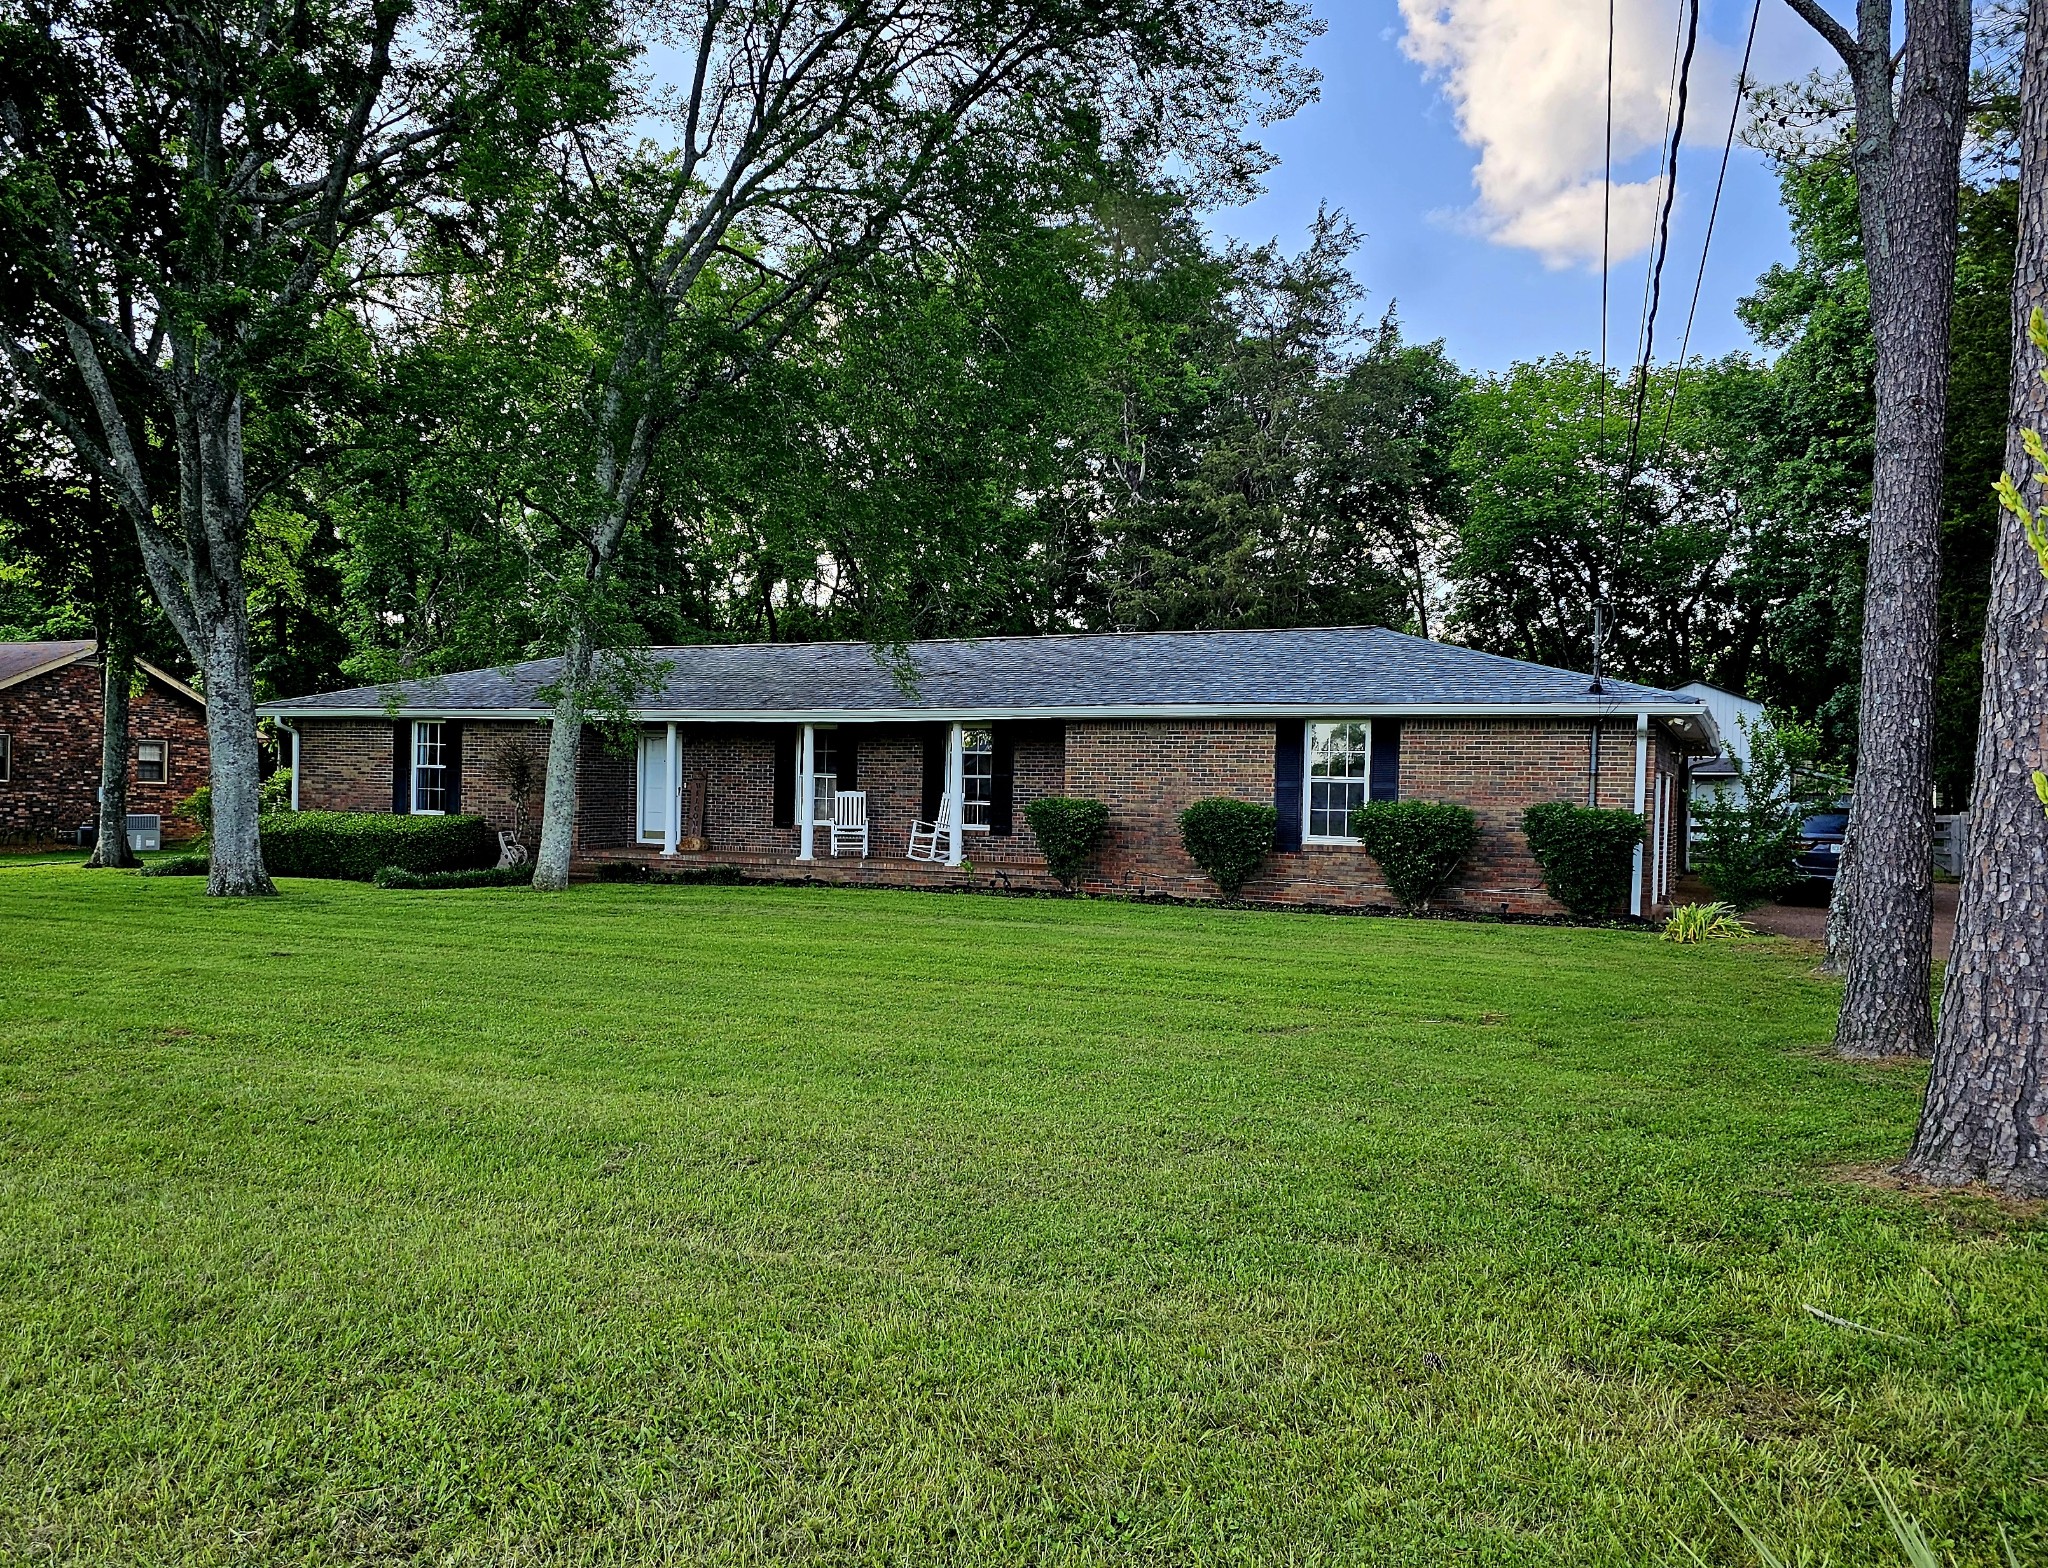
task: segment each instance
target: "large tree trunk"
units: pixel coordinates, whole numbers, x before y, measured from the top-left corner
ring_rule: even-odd
[[[101,637],[101,657],[103,684],[102,738],[97,837],[87,867],[127,869],[140,863],[130,846],[126,829],[128,762],[130,744],[129,703],[135,664],[128,638],[116,631]]]
[[[1891,74],[1880,54],[1890,35],[1887,21],[1877,51],[1865,50],[1857,75],[1858,130],[1854,151],[1876,352],[1876,438],[1859,712],[1859,761],[1855,781],[1856,850],[1848,870],[1850,953],[1836,1048],[1849,1056],[1925,1055],[1931,1050],[1932,805],[1931,760],[1940,516],[1961,142],[1965,123],[1970,35],[1969,0],[1908,0],[1895,119],[1890,112]]]
[[[1854,949],[1855,929],[1855,891],[1854,868],[1857,837],[1853,795],[1837,866],[1837,878],[1831,890],[1826,913],[1824,958],[1820,968],[1824,974],[1846,976]]]
[[[208,894],[219,896],[270,895],[276,891],[263,862],[259,838],[260,746],[249,652],[246,599],[236,596],[217,607],[203,634],[212,802],[212,834]]]
[[[2002,512],[1987,617],[1981,721],[1971,802],[1969,849],[1932,1073],[1907,1171],[1939,1184],[1981,1181],[2027,1197],[2048,1195],[2048,815],[2036,797],[2031,772],[2048,767],[2048,580],[2016,517]],[[2036,0],[2030,9],[2023,73],[2019,237],[2015,271],[2012,394],[2006,465],[2030,507],[2048,502],[2020,440],[2022,429],[2048,432],[2047,366],[2025,330],[2034,308],[2048,309],[2048,0]]]
[[[535,860],[534,888],[546,891],[562,891],[568,887],[577,809],[577,780],[585,707],[584,696],[593,661],[589,635],[580,624],[570,634],[554,707],[543,799],[541,841]]]

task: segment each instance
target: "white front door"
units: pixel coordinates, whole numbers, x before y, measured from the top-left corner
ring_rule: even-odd
[[[643,732],[639,739],[638,760],[638,838],[643,842],[662,843],[666,827],[667,783],[666,732]]]

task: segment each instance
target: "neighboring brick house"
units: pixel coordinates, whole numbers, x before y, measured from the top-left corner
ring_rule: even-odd
[[[0,644],[0,842],[76,841],[80,827],[97,823],[102,738],[103,674],[95,642],[74,640]],[[195,837],[198,827],[172,815],[175,808],[208,780],[208,747],[203,700],[196,691],[153,665],[139,662],[140,691],[131,698],[128,779],[128,813],[160,817],[165,838]]]
[[[1252,901],[1361,907],[1391,902],[1374,865],[1346,833],[1350,807],[1372,798],[1422,798],[1466,803],[1481,819],[1481,844],[1446,903],[1482,912],[1552,910],[1518,823],[1527,805],[1558,799],[1640,809],[1651,825],[1633,903],[1643,913],[1665,902],[1683,839],[1687,757],[1715,753],[1721,740],[1704,705],[1689,697],[1474,652],[1372,627],[974,639],[911,644],[907,671],[891,670],[866,644],[708,645],[651,649],[667,672],[633,712],[641,725],[632,755],[615,755],[592,730],[583,745],[575,852],[578,862],[641,858],[665,866],[732,864],[764,874],[877,884],[1050,883],[1023,812],[1030,800],[1049,794],[1091,796],[1109,805],[1112,828],[1088,884],[1093,890],[1209,896],[1215,889],[1182,850],[1176,818],[1193,800],[1220,795],[1276,805],[1281,819],[1273,856],[1244,893]],[[540,692],[557,676],[558,660],[265,704],[297,739],[298,804],[305,809],[477,812],[535,839],[548,730]],[[867,859],[830,856],[829,823],[836,794],[864,794],[872,849]],[[936,863],[905,858],[913,821],[947,820]]]

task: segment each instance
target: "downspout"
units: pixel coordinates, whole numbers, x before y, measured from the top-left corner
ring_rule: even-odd
[[[1648,712],[1637,712],[1634,806],[1638,818],[1643,815],[1645,807],[1647,750],[1649,727]],[[1639,836],[1633,855],[1630,913],[1639,918],[1644,914],[1644,843]]]
[[[300,809],[300,762],[301,740],[300,732],[282,718],[274,718],[273,722],[277,728],[292,738],[291,762],[290,809],[296,814]]]

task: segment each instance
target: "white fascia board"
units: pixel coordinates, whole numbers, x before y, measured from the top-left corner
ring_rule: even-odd
[[[1694,702],[1620,702],[1597,704],[1317,704],[1309,703],[1220,705],[1216,704],[1061,706],[959,709],[921,708],[917,709],[713,710],[651,707],[631,710],[636,721],[647,723],[770,723],[799,724],[920,723],[944,724],[1044,719],[1095,721],[1227,718],[1256,719],[1305,718],[1340,714],[1347,717],[1546,717],[1582,720],[1622,718],[1638,714],[1685,721],[1698,726],[1706,744],[1718,750],[1720,737],[1706,708]],[[545,708],[472,710],[437,706],[365,709],[276,704],[259,709],[266,717],[395,721],[415,717],[457,720],[544,721],[552,716]]]

